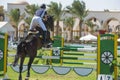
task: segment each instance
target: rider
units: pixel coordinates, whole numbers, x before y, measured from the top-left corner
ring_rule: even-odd
[[[47,14],[46,10],[44,9],[46,9],[46,5],[44,4],[43,3],[40,7],[40,9],[36,10],[34,17],[33,17],[30,25],[30,29],[28,30],[32,30],[30,31],[35,30],[33,29],[37,26],[42,28],[43,30],[43,43],[47,42],[46,41],[47,30],[45,25],[43,21],[43,18],[46,18]]]

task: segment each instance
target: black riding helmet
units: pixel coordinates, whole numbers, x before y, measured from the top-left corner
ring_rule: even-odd
[[[44,4],[43,4],[39,7],[45,9],[46,9],[46,5]]]

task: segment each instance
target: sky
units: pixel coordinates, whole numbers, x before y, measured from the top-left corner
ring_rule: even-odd
[[[86,7],[88,10],[97,11],[104,11],[102,10],[107,9],[115,11],[118,10],[116,11],[120,11],[120,5],[119,7],[120,3],[119,5],[120,1],[120,0],[81,0],[79,1],[84,1],[86,3]],[[64,8],[69,5],[71,5],[74,0],[0,0],[0,5],[4,6],[4,9],[7,9],[7,3],[12,3],[20,1],[25,1],[29,3],[30,4],[38,4],[39,5],[43,3],[48,4],[50,4],[51,1],[59,3],[60,2],[62,4],[63,8]]]

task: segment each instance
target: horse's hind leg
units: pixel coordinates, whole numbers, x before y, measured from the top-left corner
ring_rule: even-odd
[[[30,77],[30,70],[32,63],[34,59],[34,57],[30,57],[28,64],[28,71],[26,77]]]
[[[22,75],[23,63],[25,59],[25,57],[21,57],[20,65],[19,70],[19,80],[22,80]]]

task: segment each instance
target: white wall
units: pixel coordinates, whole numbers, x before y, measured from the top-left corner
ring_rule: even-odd
[[[8,3],[7,6],[7,12],[9,15],[9,12],[13,9],[19,8],[21,13],[19,14],[21,14],[25,13],[27,18],[29,15],[24,11],[26,10],[24,10],[27,4],[18,4]],[[6,21],[9,21],[9,18],[7,16]]]

